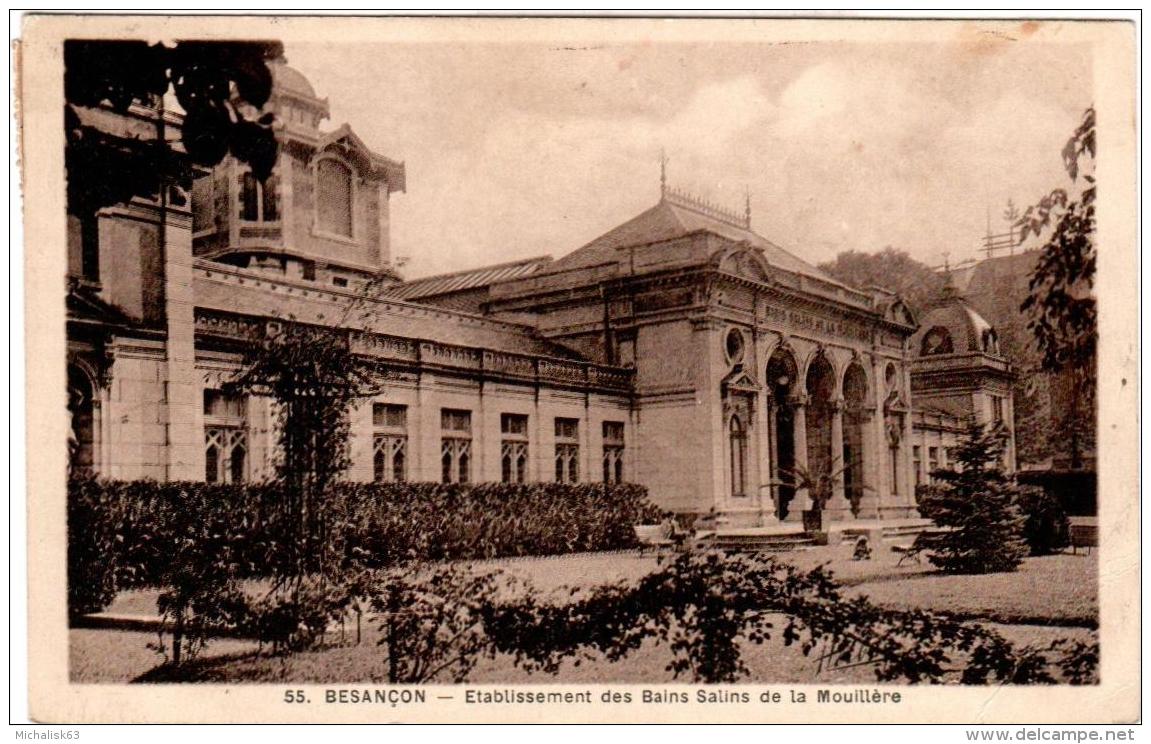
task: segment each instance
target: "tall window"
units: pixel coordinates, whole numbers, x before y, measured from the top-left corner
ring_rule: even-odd
[[[992,410],[992,419],[994,424],[1001,424],[1004,420],[1004,402],[1003,398],[996,396],[991,396]]]
[[[889,446],[889,457],[891,484],[891,489],[892,495],[898,496],[900,491],[899,488],[899,449],[897,445]]]
[[[81,255],[81,273],[83,278],[95,282],[100,280],[99,217],[93,213],[80,219]]]
[[[506,483],[525,483],[528,458],[528,416],[519,414],[501,414],[501,431],[502,435],[501,452],[502,480]]]
[[[407,407],[403,405],[380,403],[373,403],[373,458],[374,478],[376,482],[404,482],[407,478],[406,468],[408,439],[407,432]]]
[[[913,463],[915,480],[915,484],[917,487],[922,484],[922,447],[916,444],[913,448]]]
[[[575,483],[579,481],[579,419],[555,418],[555,481],[559,482]]]
[[[245,221],[260,222],[271,222],[280,220],[278,204],[278,178],[272,175],[262,184],[250,171],[241,175],[240,210],[240,218]]]
[[[603,482],[608,483],[623,483],[623,464],[625,443],[624,438],[625,429],[623,422],[603,421]]]
[[[317,225],[320,230],[326,233],[348,237],[352,237],[352,173],[348,167],[334,159],[321,159],[317,166]]]
[[[442,448],[441,452],[442,464],[442,482],[447,483],[466,483],[470,481],[471,453],[471,412],[464,410],[442,409],[441,414]]]
[[[205,389],[203,399],[203,408],[205,427],[205,480],[209,483],[237,483],[246,480],[247,469],[246,399],[242,396],[226,394],[218,390]]]
[[[730,450],[730,470],[733,496],[742,496],[746,494],[747,478],[746,472],[747,454],[747,436],[745,427],[738,416],[732,416],[729,426]]]
[[[940,469],[939,451],[938,447],[928,447],[928,465],[929,469],[928,474],[930,477],[936,470]]]

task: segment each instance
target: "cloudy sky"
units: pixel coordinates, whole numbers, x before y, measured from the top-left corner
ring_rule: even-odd
[[[742,212],[745,189],[750,190],[754,230],[815,264],[848,249],[872,251],[891,245],[932,264],[975,256],[990,208],[996,229],[1008,197],[1023,205],[1066,180],[1059,152],[1093,98],[1089,49],[1063,44],[994,43],[960,48],[938,44],[879,43],[566,45],[557,44],[286,44],[288,62],[307,76],[332,108],[329,129],[347,121],[371,148],[407,164],[408,190],[393,198],[393,255],[408,257],[404,272],[409,278],[542,254],[563,255],[652,205],[658,200],[660,150],[667,151],[669,182]]]

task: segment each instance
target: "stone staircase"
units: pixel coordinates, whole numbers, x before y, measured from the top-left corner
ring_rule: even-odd
[[[815,539],[808,533],[801,531],[790,532],[766,531],[750,529],[738,531],[723,531],[716,533],[708,533],[700,535],[696,542],[702,547],[723,550],[754,552],[786,552],[816,545]]]
[[[784,552],[806,548],[820,544],[813,533],[803,531],[800,525],[783,523],[766,527],[735,527],[699,533],[696,538],[696,545],[705,548],[752,552]],[[928,519],[901,519],[897,520],[862,520],[835,522],[830,525],[831,540],[834,544],[855,539],[861,535],[868,535],[871,540],[881,539],[885,541],[901,542],[914,540],[917,534],[934,526]]]

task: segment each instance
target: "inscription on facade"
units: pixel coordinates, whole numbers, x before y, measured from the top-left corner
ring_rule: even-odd
[[[768,322],[787,325],[796,330],[802,330],[856,340],[865,341],[871,341],[871,334],[868,328],[862,324],[840,319],[834,319],[821,317],[798,310],[770,304],[765,304],[763,313],[764,320]]]

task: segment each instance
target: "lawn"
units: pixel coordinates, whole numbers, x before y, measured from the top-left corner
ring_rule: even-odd
[[[949,612],[983,622],[1017,644],[1046,644],[1057,638],[1090,640],[1097,622],[1096,557],[1064,555],[1028,559],[1016,573],[981,576],[947,576],[935,573],[930,564],[898,564],[898,555],[880,548],[872,561],[852,561],[848,544],[779,555],[804,570],[824,564],[850,592],[869,595],[876,603],[895,608],[918,608]],[[359,646],[332,633],[328,647],[283,658],[259,655],[253,642],[230,640],[215,640],[191,670],[194,680],[217,682],[295,682],[340,683],[383,681],[382,654],[376,653],[375,630],[365,621],[365,637]],[[505,656],[481,660],[469,677],[469,683],[544,683],[671,682],[674,678],[666,668],[672,657],[669,650],[650,642],[616,663],[594,655],[564,664],[558,676],[523,671]],[[654,569],[660,559],[629,552],[476,562],[476,569],[499,569],[531,583],[541,593],[561,592],[565,586],[588,587],[616,581],[633,581]],[[155,641],[155,634],[100,630],[73,630],[71,642],[73,680],[89,682],[127,681],[142,678],[162,682],[163,674],[146,674],[162,659],[144,646]],[[778,635],[762,646],[747,645],[742,656],[750,671],[747,681],[781,683],[874,683],[874,671],[868,666],[819,671],[818,663],[793,647],[784,646]],[[108,611],[126,614],[155,614],[155,592],[124,592]]]
[[[924,608],[953,614],[959,617],[1013,624],[1057,625],[1095,628],[1098,623],[1098,568],[1096,556],[1062,554],[1027,559],[1016,572],[974,576],[933,574],[914,576],[896,580],[889,577],[857,583],[848,591],[867,595],[874,603],[897,609]]]

